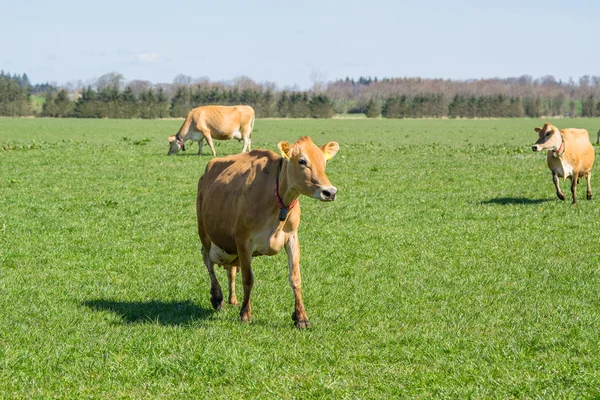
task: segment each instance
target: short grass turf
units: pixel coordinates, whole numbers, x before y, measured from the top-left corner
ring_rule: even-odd
[[[336,139],[342,148],[328,166],[328,177],[338,189],[338,200],[325,204],[303,197],[300,234],[304,300],[313,328],[303,332],[292,327],[293,302],[285,254],[254,259],[253,324],[240,324],[236,306],[215,313],[210,306],[208,275],[201,259],[195,216],[196,183],[211,156],[195,156],[196,145],[180,155],[167,157],[167,136],[176,132],[182,121],[15,119],[0,119],[0,398],[8,398],[444,398],[597,398],[600,394],[600,199],[585,201],[585,181],[579,187],[579,206],[572,207],[567,183],[562,183],[568,201],[557,200],[544,154],[530,152],[539,120],[256,120],[252,147],[276,150],[276,142],[310,135],[319,144]],[[582,127],[595,134],[600,119],[553,120],[558,127]],[[241,151],[240,142],[216,142],[218,156]],[[600,196],[600,181],[596,173],[591,184]],[[217,273],[225,288],[226,276],[222,270]],[[238,276],[238,297],[243,296]]]

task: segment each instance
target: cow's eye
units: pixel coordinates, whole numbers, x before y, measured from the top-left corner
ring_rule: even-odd
[[[301,158],[298,162],[300,165],[304,166],[308,165],[307,164],[306,160],[302,159]]]
[[[545,136],[550,136],[551,132],[546,132]]]

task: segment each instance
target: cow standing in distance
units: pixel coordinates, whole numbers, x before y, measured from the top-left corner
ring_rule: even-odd
[[[202,150],[203,140],[206,140],[214,157],[216,154],[212,139],[221,140],[236,139],[244,142],[242,152],[251,151],[251,133],[253,129],[255,117],[255,113],[253,107],[241,105],[235,106],[220,106],[212,105],[194,108],[188,114],[178,133],[169,137],[170,146],[168,154],[171,155],[185,149],[185,142],[189,140],[198,142],[198,155],[200,155]]]
[[[590,182],[591,178],[591,171],[594,161],[595,156],[593,147],[590,140],[588,132],[584,129],[569,128],[560,130],[548,122],[542,127],[536,127],[535,130],[539,134],[539,138],[532,147],[533,152],[547,150],[547,164],[552,173],[552,176],[558,198],[564,200],[565,196],[560,187],[559,182],[559,178],[569,178],[571,181],[572,203],[576,205],[576,188],[579,178],[587,178],[587,199],[592,200],[592,191]]]
[[[326,202],[335,200],[337,190],[330,182],[325,172],[326,162],[335,156],[339,149],[338,143],[330,142],[320,147],[314,144],[310,137],[303,137],[294,143],[282,142],[278,144],[281,156],[269,150],[260,150],[214,159],[209,162],[198,184],[197,204],[198,231],[202,246],[202,255],[210,276],[211,284],[211,303],[215,309],[223,308],[223,293],[214,272],[214,264],[221,265],[227,269],[230,288],[230,301],[236,298],[232,284],[238,266],[241,270],[244,294],[240,314],[241,320],[250,322],[252,318],[250,296],[253,285],[252,259],[256,256],[277,254],[284,246],[288,256],[289,280],[295,299],[295,307],[292,318],[298,328],[305,328],[310,326],[301,295],[300,256],[300,245],[298,234],[301,212],[297,197],[304,195]]]
[[[600,128],[597,133],[597,144],[600,144]]]

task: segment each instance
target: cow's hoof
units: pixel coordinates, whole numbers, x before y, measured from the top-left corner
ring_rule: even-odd
[[[224,308],[224,301],[223,296],[220,292],[215,294],[213,293],[211,297],[211,303],[214,309],[216,310],[220,310]]]
[[[238,306],[239,305],[239,301],[238,303],[237,299],[230,299],[229,302],[230,305],[234,306]]]
[[[311,325],[309,321],[306,317],[302,319],[298,319],[298,317],[295,311],[292,314],[292,321],[293,319],[295,325],[298,329],[302,329],[311,328]]]
[[[300,321],[295,321],[295,324],[296,328],[301,329],[307,329],[311,328],[311,323],[307,320],[302,320]]]
[[[565,199],[565,198],[564,194],[560,193],[557,193],[557,195],[559,199],[564,201]]]
[[[242,313],[244,312],[240,313],[240,321],[244,323],[252,323],[252,315],[249,313]]]
[[[592,194],[587,194],[586,196],[587,200],[592,200]]]
[[[224,303],[223,298],[220,299],[216,298],[211,298],[211,302],[214,309],[217,310],[222,310],[224,307]]]

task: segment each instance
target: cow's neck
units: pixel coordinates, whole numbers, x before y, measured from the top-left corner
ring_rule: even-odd
[[[554,158],[559,158],[564,154],[565,150],[565,144],[564,137],[561,133],[561,143],[557,150],[553,150],[552,154]]]
[[[284,158],[281,166],[281,170],[279,173],[279,189],[278,193],[282,202],[284,207],[289,207],[299,196],[299,192],[290,187],[289,180],[287,176],[289,161]]]

